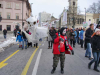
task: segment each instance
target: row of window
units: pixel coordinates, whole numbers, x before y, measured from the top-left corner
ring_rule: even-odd
[[[11,3],[12,2],[8,2],[7,4],[6,2],[6,8],[12,8]],[[20,4],[18,3],[15,4],[15,9],[20,9]],[[0,8],[3,8],[3,4],[1,2],[0,4]]]
[[[7,25],[6,27],[7,31],[11,31],[11,25]],[[0,31],[2,31],[2,25],[0,25]]]
[[[11,13],[7,13],[7,19],[11,19]],[[17,20],[18,18],[19,20],[19,14],[17,12],[15,16]],[[1,11],[0,13],[0,17],[2,17]]]

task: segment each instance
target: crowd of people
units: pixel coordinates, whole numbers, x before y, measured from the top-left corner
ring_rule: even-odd
[[[80,48],[84,48],[84,50],[86,50],[85,54],[84,54],[86,58],[89,58],[90,62],[88,65],[89,70],[90,69],[92,64],[95,62],[94,66],[94,70],[98,72],[100,72],[100,70],[98,70],[98,69],[100,62],[100,25],[97,25],[99,26],[95,29],[94,30],[94,26],[93,24],[89,24],[91,25],[87,28],[79,28],[73,29],[75,28],[71,29],[73,28],[68,29],[70,28],[60,28],[57,30],[53,27],[52,26],[48,32],[48,49],[51,49],[53,46],[53,55],[54,53],[53,60],[53,68],[51,72],[52,75],[55,71],[59,60],[60,58],[61,65],[60,63],[61,68],[61,72],[62,74],[64,73],[64,69],[62,68],[64,68],[65,54],[70,54],[70,52],[69,50],[71,50],[71,53],[74,54],[73,47],[74,49],[76,44],[80,45]],[[69,53],[66,53],[66,51],[69,52]],[[67,40],[67,44],[66,46],[66,42]]]

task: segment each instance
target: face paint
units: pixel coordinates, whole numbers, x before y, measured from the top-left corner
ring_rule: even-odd
[[[66,33],[66,29],[63,30],[63,35],[67,34]]]

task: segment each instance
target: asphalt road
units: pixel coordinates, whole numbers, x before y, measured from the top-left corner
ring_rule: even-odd
[[[51,75],[51,74],[53,59],[52,49],[47,49],[48,47],[48,43],[45,38],[45,40],[44,41],[39,43],[39,48],[35,48],[31,47],[27,49],[21,50],[23,49],[18,48],[18,45],[14,45],[5,50],[4,52],[0,53],[0,75]],[[96,75],[100,75],[100,73],[94,71],[93,69],[93,65],[92,64],[92,68],[89,70],[87,66],[90,60],[89,59],[84,57],[85,53],[85,50],[80,48],[79,44],[78,46],[77,44],[75,48],[74,47],[75,55],[66,55],[64,73],[63,75]],[[55,75],[62,75],[60,72],[60,61],[58,65],[58,66],[54,74]],[[99,68],[100,70],[100,67]]]

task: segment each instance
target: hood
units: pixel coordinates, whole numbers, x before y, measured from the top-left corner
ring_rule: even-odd
[[[60,29],[60,33],[63,37],[64,35],[62,34],[64,30],[65,29],[67,28],[63,27]]]

